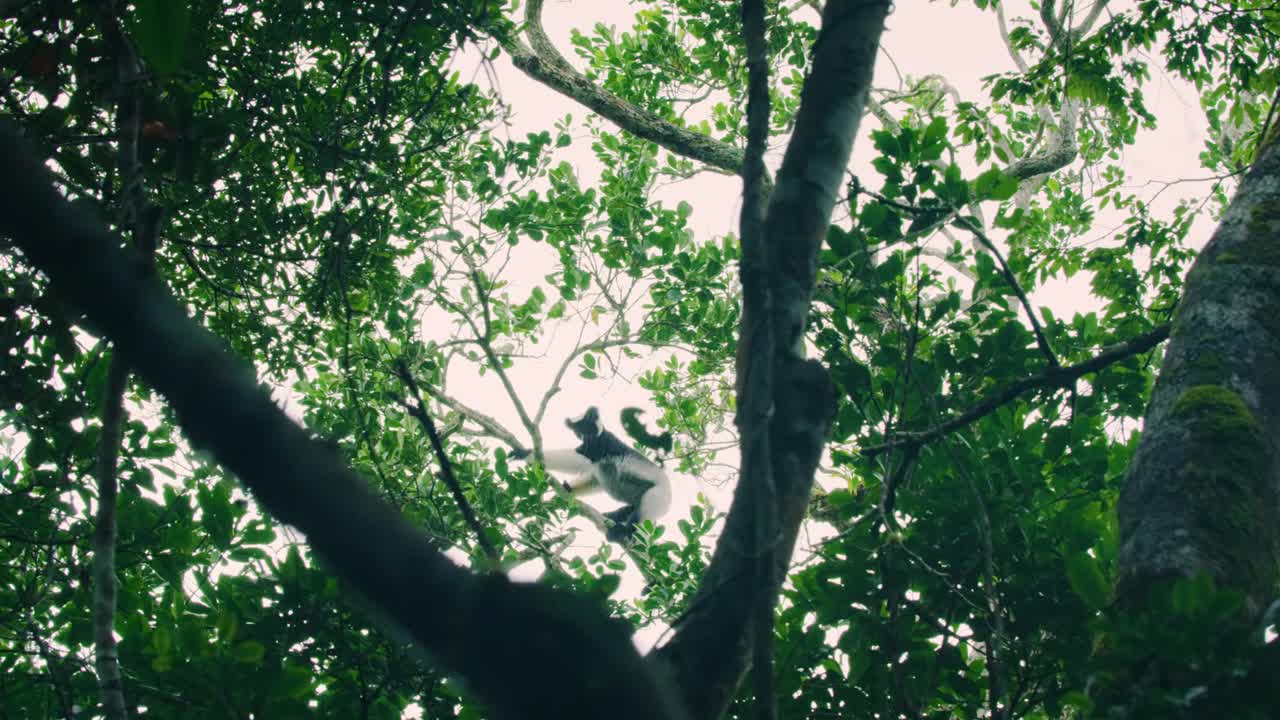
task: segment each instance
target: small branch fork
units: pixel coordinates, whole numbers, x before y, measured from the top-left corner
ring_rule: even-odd
[[[977,220],[971,217],[961,216],[958,209],[953,209],[941,218],[921,229],[919,234],[924,234],[940,227],[949,220],[955,225],[972,234],[983,247],[993,255],[1004,279],[1019,300],[1031,327],[1038,346],[1051,367],[1060,367],[1060,363],[1036,315],[1028,296],[1003,255],[991,240],[979,226]],[[850,187],[851,192],[868,195],[879,202],[917,217],[935,216],[938,211],[934,208],[923,208],[895,201],[861,186],[856,180]]]

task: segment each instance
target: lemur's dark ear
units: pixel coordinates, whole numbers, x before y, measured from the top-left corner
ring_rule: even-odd
[[[521,460],[530,456],[532,451],[526,448],[513,448],[508,454],[508,458],[514,460]]]
[[[594,436],[602,430],[599,419],[599,410],[594,406],[590,406],[582,416],[576,419],[566,419],[565,423],[567,427],[580,437]]]

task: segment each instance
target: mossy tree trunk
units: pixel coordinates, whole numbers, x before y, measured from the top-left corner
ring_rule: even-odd
[[[1276,595],[1280,564],[1280,214],[1280,145],[1269,145],[1245,177],[1222,222],[1189,273],[1160,374],[1146,416],[1143,436],[1131,466],[1118,508],[1121,537],[1116,600],[1123,607],[1140,607],[1154,582],[1207,574],[1217,585],[1242,591],[1246,616],[1255,618]]]

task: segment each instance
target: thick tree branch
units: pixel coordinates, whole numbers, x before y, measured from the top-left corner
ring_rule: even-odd
[[[771,588],[775,571],[777,490],[769,460],[772,455],[768,435],[774,372],[771,361],[776,351],[773,327],[767,317],[770,300],[768,274],[773,264],[769,246],[764,241],[764,208],[767,197],[767,174],[764,159],[768,139],[770,107],[764,0],[743,0],[741,9],[748,75],[747,142],[743,170],[743,204],[739,220],[743,251],[741,275],[744,290],[743,317],[737,360],[739,398],[743,399],[738,426],[756,436],[743,444],[743,453],[751,452],[756,460],[743,465],[756,471],[742,474],[740,481],[756,485],[754,512],[755,535],[753,545],[755,582],[759,588]],[[773,720],[777,715],[774,675],[774,608],[777,596],[763,591],[756,596],[751,632],[751,660],[757,720]],[[764,361],[751,362],[750,353],[757,353]]]
[[[1039,389],[1068,387],[1082,376],[1098,371],[1120,360],[1150,350],[1169,336],[1170,325],[1164,324],[1145,334],[1128,341],[1106,348],[1095,357],[1079,364],[1063,367],[1050,367],[1033,376],[1020,380],[997,391],[980,402],[968,411],[922,431],[898,433],[892,437],[890,442],[862,447],[860,452],[869,458],[890,449],[909,449],[919,447],[978,420],[1027,392]]]
[[[743,152],[735,147],[677,125],[618,97],[596,85],[572,67],[556,49],[547,36],[541,24],[542,0],[527,0],[525,33],[529,41],[528,47],[515,37],[503,42],[503,47],[512,57],[513,64],[532,78],[583,105],[636,136],[651,141],[677,154],[735,174],[741,170]]]
[[[830,0],[826,5],[795,128],[766,211],[760,252],[743,250],[744,314],[738,373],[742,468],[726,525],[691,609],[668,644],[657,655],[668,665],[694,718],[717,718],[728,705],[750,663],[752,634],[760,602],[772,603],[785,576],[835,406],[834,390],[826,370],[816,361],[803,361],[803,340],[817,266],[817,253],[825,235],[867,99],[880,37],[891,2],[887,0]],[[759,543],[765,534],[774,566],[763,584],[756,573]],[[777,497],[766,525],[758,510],[769,503],[762,493]],[[772,260],[765,268],[752,265],[762,255]]]
[[[276,407],[248,367],[232,356],[215,336],[189,319],[176,301],[142,267],[136,257],[119,251],[117,238],[53,190],[49,173],[7,129],[0,131],[0,165],[8,187],[0,196],[0,232],[12,238],[27,261],[48,275],[53,286],[99,324],[142,378],[166,397],[194,446],[208,450],[239,478],[275,517],[304,531],[313,549],[392,623],[441,666],[461,676],[470,690],[502,718],[546,717],[685,718],[659,678],[635,652],[624,623],[605,618],[595,601],[544,586],[512,583],[500,576],[476,576],[450,562],[416,527]]]

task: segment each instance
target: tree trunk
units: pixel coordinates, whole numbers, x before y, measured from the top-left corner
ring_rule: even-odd
[[[1246,618],[1256,618],[1276,594],[1280,553],[1280,146],[1270,144],[1246,176],[1216,232],[1191,269],[1145,421],[1143,437],[1132,462],[1118,508],[1121,537],[1116,598],[1121,607],[1141,607],[1153,582],[1206,574],[1220,587],[1229,587],[1244,593]]]

